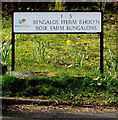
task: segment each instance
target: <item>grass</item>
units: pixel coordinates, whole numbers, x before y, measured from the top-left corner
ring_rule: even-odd
[[[35,70],[33,71],[48,71],[52,72],[60,70],[58,69],[65,70],[74,70],[79,72],[82,69],[87,70],[83,68],[85,67],[87,66],[89,70],[91,67],[86,65],[88,64],[89,65],[95,55],[99,57],[99,50],[98,53],[93,53],[93,52],[89,55],[89,51],[91,52],[94,49],[90,48],[88,51],[89,48],[84,45],[86,43],[81,42],[82,45],[80,47],[78,44],[76,46],[76,42],[80,40],[75,40],[75,41],[70,38],[72,42],[72,44],[68,46],[66,43],[67,38],[68,40],[68,35],[47,35],[40,35],[41,39],[43,39],[44,40],[40,41],[47,45],[45,48],[45,52],[44,55],[45,57],[42,63],[42,59],[40,62],[40,57],[41,57],[38,51],[37,50],[38,45],[37,42],[40,38],[38,37],[32,41],[29,40],[20,42],[21,41],[16,42],[16,52],[17,50],[16,57],[16,70],[19,71],[30,71],[32,70],[32,66]],[[85,58],[83,58],[83,63],[80,63],[82,59],[83,56],[90,56],[89,60],[85,60]],[[99,64],[98,61],[92,61],[96,63],[94,64]],[[24,67],[23,65],[27,64],[26,69],[24,69],[25,65]],[[62,38],[61,40],[60,36],[64,36],[63,40]],[[35,67],[30,65],[33,63],[34,63]],[[45,40],[45,38],[47,38],[50,40]],[[96,67],[100,66],[95,65],[94,68]],[[88,50],[82,51],[85,49],[87,49]],[[54,37],[52,40],[52,36]],[[76,36],[74,35],[73,35],[74,37]],[[85,41],[84,41],[84,42],[88,43]],[[82,56],[84,54],[86,55]],[[75,66],[73,65],[74,63],[75,65]],[[23,68],[21,67],[22,65],[23,67]],[[43,38],[44,36],[44,39]],[[27,47],[24,47],[25,46]],[[82,49],[81,47],[82,46]],[[83,54],[82,52],[83,51]],[[29,57],[30,56],[32,57]]]

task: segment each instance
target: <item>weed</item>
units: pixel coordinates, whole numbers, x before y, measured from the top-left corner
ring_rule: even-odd
[[[9,58],[9,54],[11,49],[11,44],[9,44],[4,41],[3,41],[1,45],[0,46],[0,54],[2,58],[2,61],[5,62],[7,61],[5,60]]]
[[[38,39],[38,44],[37,51],[39,52],[40,56],[40,61],[43,62],[44,62],[45,51],[46,45],[46,44],[42,42],[39,40]]]
[[[111,76],[113,72],[117,72],[118,70],[118,66],[117,68],[118,64],[118,58],[112,54],[114,53],[112,52],[109,48],[107,52],[106,50],[105,62],[105,66],[107,70],[108,68],[108,72]]]

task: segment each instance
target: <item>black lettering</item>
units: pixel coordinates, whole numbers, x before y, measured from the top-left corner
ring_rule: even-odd
[[[50,26],[50,30],[64,30],[64,26]]]
[[[36,26],[36,30],[47,30],[47,26]]]

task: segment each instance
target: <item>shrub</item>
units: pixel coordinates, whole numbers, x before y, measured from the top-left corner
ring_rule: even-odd
[[[7,96],[6,95],[11,96],[15,96],[18,94],[16,93],[22,92],[25,88],[26,87],[25,84],[25,80],[23,79],[19,79],[13,76],[5,75],[2,77],[2,85],[3,95]]]
[[[79,94],[83,94],[85,92],[89,92],[93,94],[99,92],[105,91],[112,92],[116,91],[116,90],[118,87],[118,81],[115,79],[111,77],[99,76],[94,78],[88,77],[86,77],[83,79],[66,76],[58,77],[38,77],[27,79],[19,79],[13,76],[4,75],[2,80],[3,92],[3,96],[41,96],[39,95],[50,96],[54,95],[57,96],[63,96],[64,94],[71,98],[74,97]]]

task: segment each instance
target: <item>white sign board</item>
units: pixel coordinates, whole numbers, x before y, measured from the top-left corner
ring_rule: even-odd
[[[14,12],[13,17],[13,32],[16,33],[94,33],[101,32],[101,12]]]

